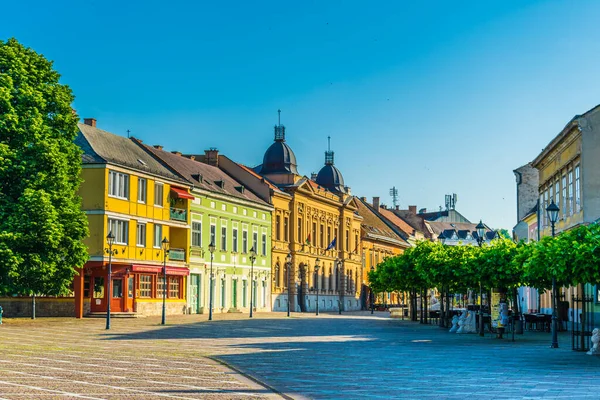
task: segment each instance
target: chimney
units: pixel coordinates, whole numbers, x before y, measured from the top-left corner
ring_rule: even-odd
[[[153,146],[155,149],[162,150],[163,148],[163,146],[161,145],[155,145]]]
[[[380,204],[380,197],[373,197],[373,203],[372,201],[373,208],[377,211],[379,210]]]
[[[170,153],[180,156],[182,156],[182,153],[178,151],[173,151]]]
[[[399,205],[396,205],[395,208],[395,210],[400,210]]]
[[[410,213],[416,215],[417,207],[416,205],[410,205],[408,208]]]
[[[207,150],[205,150],[205,163],[206,163],[212,166],[218,167],[218,163],[219,151],[215,148],[211,148]]]
[[[84,124],[92,127],[96,127],[96,122],[97,122],[95,118],[84,118]]]

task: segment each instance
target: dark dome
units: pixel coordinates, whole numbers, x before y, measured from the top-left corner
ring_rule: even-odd
[[[343,177],[340,171],[332,164],[326,164],[319,172],[316,178],[316,183],[323,187],[333,191],[341,192],[345,192],[345,189]]]
[[[296,158],[291,148],[282,140],[277,140],[268,148],[264,155],[262,167],[260,171],[261,174],[278,173],[289,173],[298,174],[297,167]]]

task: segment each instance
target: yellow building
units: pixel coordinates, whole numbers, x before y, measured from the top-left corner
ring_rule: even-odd
[[[600,105],[582,114],[575,116],[545,148],[534,160],[531,164],[539,173],[539,218],[540,236],[548,236],[552,234],[551,226],[546,209],[553,202],[560,208],[559,218],[555,226],[555,230],[557,235],[574,227],[596,221],[600,218],[600,198],[598,194],[600,190]],[[541,299],[541,306],[542,312],[551,313],[550,293],[546,293]],[[569,300],[574,291],[574,287],[564,290],[565,300]]]
[[[358,198],[354,197],[354,203],[356,204],[359,214],[363,219],[361,226],[361,234],[363,273],[362,277],[363,285],[361,292],[361,296],[362,308],[369,308],[372,302],[388,305],[400,304],[404,300],[394,293],[371,293],[368,280],[368,273],[371,269],[376,270],[378,265],[387,258],[402,254],[405,250],[411,246],[399,233],[395,232],[396,227],[389,222],[386,222],[378,211],[371,204],[367,203],[365,198]]]
[[[192,197],[189,193],[189,184],[175,175],[129,139],[97,129],[95,119],[86,119],[84,124],[79,124],[80,132],[76,140],[83,152],[82,182],[80,189],[83,209],[88,216],[90,235],[85,241],[89,251],[89,260],[75,281],[76,317],[92,313],[106,313],[109,300],[112,312],[125,312],[149,315],[160,313],[164,287],[163,280],[163,269],[166,264],[167,286],[167,313],[183,313],[186,305],[186,278],[189,273],[187,266],[189,255],[189,208]],[[110,290],[111,296],[108,300],[109,262],[112,270]],[[109,231],[114,237],[114,243],[111,248],[107,242]],[[164,239],[168,240],[168,253],[164,251]]]
[[[265,153],[262,164],[253,169],[223,160],[220,164],[229,174],[274,206],[272,242],[272,291],[273,311],[285,311],[289,302],[292,311],[316,311],[317,303],[320,311],[354,310],[360,309],[360,291],[363,278],[361,250],[361,218],[358,214],[349,189],[344,185],[341,173],[333,164],[333,151],[327,151],[325,165],[316,176],[309,178],[299,174],[294,153],[285,141],[285,127],[280,124],[275,127],[275,140]],[[291,262],[286,261],[289,255]]]

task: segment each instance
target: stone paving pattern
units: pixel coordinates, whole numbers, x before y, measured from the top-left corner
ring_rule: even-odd
[[[550,334],[529,332],[516,336],[516,341],[500,340],[489,334],[482,338],[474,334],[458,335],[437,327],[387,318],[387,313],[330,315],[295,314],[288,320],[283,313],[259,313],[251,320],[246,314],[217,314],[212,322],[206,321],[206,315],[169,317],[167,327],[158,325],[159,319],[154,318],[113,320],[113,329],[107,332],[101,319],[62,319],[10,320],[0,327],[0,399],[146,399],[161,398],[184,399],[212,398],[227,399],[243,398],[388,399],[396,398],[415,399],[600,399],[600,358],[571,351],[569,333],[561,333],[559,337],[560,349],[549,349]],[[214,358],[256,378],[262,385],[217,362]]]

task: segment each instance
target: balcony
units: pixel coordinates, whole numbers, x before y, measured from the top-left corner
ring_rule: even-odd
[[[186,256],[185,258],[186,253],[184,249],[172,248],[169,251],[169,259],[172,261],[185,261]]]
[[[185,209],[171,207],[170,210],[170,220],[178,221],[183,222],[187,222],[187,210]]]

